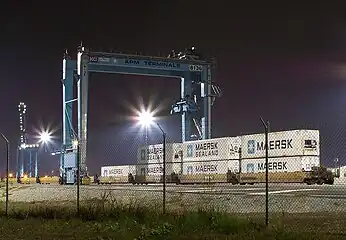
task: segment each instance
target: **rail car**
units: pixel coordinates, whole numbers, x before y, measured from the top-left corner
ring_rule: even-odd
[[[318,184],[320,185],[325,184],[332,185],[334,182],[334,174],[325,167],[312,167],[311,171],[284,172],[268,172],[268,183],[304,183],[309,185],[314,184]],[[234,184],[248,184],[252,185],[256,183],[265,183],[266,181],[265,176],[265,172],[255,173],[234,173],[230,172],[228,175],[228,182]]]
[[[224,174],[179,174],[173,173],[167,176],[166,177],[166,183],[183,184],[204,184],[227,183],[234,185],[238,184],[243,185],[247,184],[252,185],[254,184],[265,183],[265,172],[251,173],[245,173],[228,171]],[[268,172],[268,183],[299,183],[311,185],[312,184],[318,184],[320,185],[324,184],[333,185],[335,177],[333,173],[324,167],[312,167],[311,171],[280,172]],[[140,175],[138,176],[129,174],[127,181],[123,181],[120,183],[130,183],[135,185],[153,183],[162,183],[163,181],[162,175],[155,180]],[[121,182],[114,180],[116,181],[107,181],[107,184],[117,184]]]
[[[268,166],[265,165],[265,141],[264,134],[257,134],[192,141],[188,141],[181,144],[171,144],[167,146],[166,161],[166,183],[187,184],[221,183],[242,184],[252,184],[265,182],[265,169],[268,167],[269,174],[268,179],[270,183],[295,183],[318,184],[333,184],[335,176],[328,170],[320,165],[320,155],[319,130],[292,130],[290,131],[282,131],[269,133],[268,151],[269,155]],[[139,149],[137,163],[132,172],[132,178],[127,178],[129,183],[137,184],[162,183],[162,144],[143,146]],[[114,173],[120,170],[114,170]]]
[[[128,175],[122,176],[104,176],[96,177],[96,179],[95,183],[104,185],[105,184],[113,184],[130,183],[134,183],[134,177],[130,172]]]
[[[112,184],[127,184],[140,185],[152,183],[162,183],[163,179],[162,175],[156,176],[137,175],[129,173],[127,176],[123,176],[119,177],[115,176],[102,176],[98,177],[95,179],[95,183],[103,185]],[[179,177],[176,173],[172,173],[168,176],[166,176],[166,182],[169,183],[175,183],[179,182],[178,177]]]

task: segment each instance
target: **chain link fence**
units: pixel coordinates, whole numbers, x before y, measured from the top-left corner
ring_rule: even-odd
[[[131,132],[124,134],[121,139],[114,137],[95,147],[96,140],[90,139],[86,156],[80,155],[81,165],[85,162],[89,169],[81,169],[80,182],[69,185],[60,185],[57,176],[40,176],[40,184],[22,179],[20,184],[9,178],[9,195],[5,191],[6,176],[1,179],[1,195],[5,210],[6,195],[8,198],[10,212],[19,206],[25,206],[40,202],[50,205],[62,206],[69,205],[76,210],[80,208],[98,208],[100,203],[110,206],[149,207],[156,211],[179,211],[213,210],[244,215],[259,215],[265,218],[266,200],[268,200],[268,213],[270,217],[281,213],[302,214],[329,214],[345,212],[345,189],[346,191],[344,168],[336,161],[329,162],[329,167],[321,158],[323,149],[327,147],[329,139],[324,138],[318,130],[305,130],[277,131],[268,133],[268,165],[266,165],[266,141],[264,133],[248,134],[235,137],[226,137],[180,143],[157,128],[157,134]],[[268,187],[266,190],[266,179],[268,179]]]

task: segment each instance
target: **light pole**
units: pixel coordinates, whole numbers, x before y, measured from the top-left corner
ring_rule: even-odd
[[[265,133],[265,164],[266,168],[265,177],[265,201],[266,215],[265,222],[267,227],[268,227],[269,219],[269,195],[268,176],[268,141],[269,123],[270,125],[269,121],[265,122],[262,117],[260,118],[264,127]]]
[[[50,132],[46,131],[42,131],[39,136],[39,143],[42,143],[44,146],[45,153],[47,150],[47,146],[46,148],[47,144],[48,144],[52,141],[52,137]]]
[[[159,123],[155,122],[154,119],[153,114],[148,111],[143,111],[139,114],[138,119],[140,124],[145,127],[146,130],[147,131],[148,125],[149,126],[155,123],[160,130],[162,134],[163,146],[163,212],[165,215],[166,209],[166,134],[165,132]],[[146,136],[147,134],[147,132],[146,132]]]
[[[45,153],[46,151],[47,153],[47,146],[52,140],[52,136],[51,132],[44,130],[39,135],[39,139],[38,143],[43,145]],[[37,152],[36,150],[35,163],[35,176],[37,179],[38,175],[38,159]]]
[[[7,152],[6,155],[6,192],[5,209],[5,215],[8,216],[8,202],[9,198],[8,194],[9,188],[9,157],[10,145],[9,141],[6,136],[2,133],[0,133],[1,137],[3,138],[6,143],[6,148]]]
[[[76,198],[77,204],[77,216],[81,215],[80,214],[80,145],[78,140],[76,139],[75,139],[72,141],[73,149],[76,149],[77,153],[77,161],[76,165],[77,165],[76,174],[77,180],[76,178],[77,184],[77,200]]]

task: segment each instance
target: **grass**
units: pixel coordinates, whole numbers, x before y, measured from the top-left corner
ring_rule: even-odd
[[[0,217],[0,239],[99,239],[134,239],[138,240],[153,239],[257,239],[346,239],[346,217],[328,214],[282,214],[270,216],[270,225],[267,229],[264,225],[264,215],[232,215],[209,209],[194,211],[171,211],[165,214],[161,213],[160,205],[156,203],[149,205],[145,202],[145,206],[139,202],[135,201],[124,203],[105,195],[102,199],[89,200],[81,203],[79,217],[76,213],[75,203],[69,202],[56,202],[14,203],[10,204],[9,218]],[[2,215],[4,209],[0,209]]]

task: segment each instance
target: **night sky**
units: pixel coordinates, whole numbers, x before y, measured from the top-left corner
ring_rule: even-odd
[[[35,134],[34,129],[51,125],[55,130],[57,147],[61,133],[62,105],[62,55],[66,48],[74,59],[77,47],[82,39],[85,45],[95,51],[112,49],[127,53],[139,52],[154,55],[166,55],[173,49],[180,51],[193,45],[204,55],[217,58],[218,64],[213,78],[223,90],[223,96],[215,102],[213,109],[213,137],[230,136],[263,131],[259,116],[271,121],[271,131],[288,129],[307,128],[320,129],[322,162],[329,165],[336,156],[346,164],[346,152],[345,148],[346,132],[344,125],[346,121],[346,4],[330,4],[266,5],[262,3],[256,5],[211,1],[112,1],[112,5],[86,3],[82,6],[74,6],[71,1],[45,4],[40,0],[35,5],[24,1],[20,4],[6,5],[3,0],[0,4],[0,70],[1,74],[0,101],[0,131],[7,135],[12,143],[11,168],[15,169],[15,146],[19,138],[19,117],[17,106],[21,100],[28,106],[28,130],[31,135]],[[135,76],[96,74],[91,77],[90,89],[89,132],[90,139],[89,150],[92,161],[88,163],[91,172],[97,172],[102,165],[134,162],[126,156],[135,151],[131,146],[143,140],[123,116],[131,114],[129,104],[137,108],[140,95],[145,105],[149,100],[155,105],[162,105],[161,116],[168,116],[171,102],[179,97],[179,82],[173,79]],[[179,117],[172,117],[161,121],[167,130],[170,141],[179,140]],[[58,158],[41,152],[41,175],[58,169]],[[0,147],[0,168],[5,167],[5,147]],[[159,135],[152,133],[150,141],[159,141]]]

